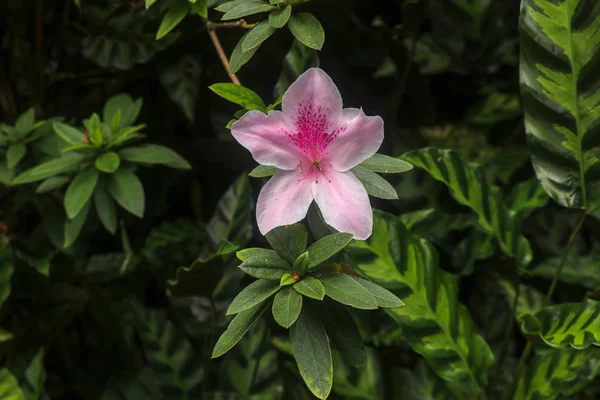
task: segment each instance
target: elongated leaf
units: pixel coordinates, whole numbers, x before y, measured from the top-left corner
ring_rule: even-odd
[[[42,193],[46,193],[53,190],[63,186],[71,180],[67,177],[63,176],[57,176],[46,179],[36,188],[36,193],[40,194]]]
[[[260,45],[272,35],[277,29],[270,25],[268,21],[263,21],[249,31],[245,37],[242,43],[242,51],[247,52],[252,50]]]
[[[143,188],[141,183],[134,173],[125,169],[120,169],[110,176],[109,185],[109,191],[112,196],[121,207],[142,219],[145,207],[145,197]]]
[[[329,259],[342,250],[352,241],[353,235],[348,233],[337,233],[326,236],[314,243],[307,249],[309,256],[311,268],[316,266]]]
[[[289,5],[284,6],[284,7],[269,14],[268,23],[274,28],[281,28],[285,26],[289,19],[291,15],[292,7]]]
[[[0,371],[0,398],[4,400],[25,400],[23,393],[20,388],[17,380],[10,372],[7,368],[2,368]]]
[[[376,301],[378,307],[387,308],[392,308],[404,306],[404,304],[399,298],[389,291],[367,280],[361,278],[355,277],[351,277],[356,281],[368,290],[372,294]]]
[[[373,295],[363,286],[351,277],[345,274],[330,272],[325,273],[319,273],[314,275],[323,285],[325,289],[325,294],[331,298],[343,304],[362,309],[377,309],[377,301]]]
[[[297,258],[305,251],[307,242],[308,234],[306,227],[303,225],[298,223],[298,224],[289,225],[278,227],[267,233],[266,238],[273,249],[292,266]]]
[[[531,261],[532,255],[531,248],[527,240],[520,232],[520,225],[518,221],[509,211],[502,199],[499,189],[489,183],[480,169],[467,163],[458,153],[451,150],[441,150],[433,148],[428,148],[407,153],[402,157],[416,166],[425,169],[431,176],[447,185],[458,202],[471,208],[476,212],[479,218],[479,224],[487,231],[495,235],[504,253],[515,258],[520,265],[525,266]]]
[[[78,174],[69,186],[65,194],[64,203],[65,209],[69,218],[72,219],[79,214],[91,197],[98,181],[99,173],[97,169],[93,167],[89,167],[88,169]]]
[[[11,169],[15,167],[22,159],[25,155],[27,151],[26,145],[22,143],[14,145],[9,147],[6,153],[6,160],[8,168]]]
[[[472,397],[483,390],[487,386],[488,370],[495,360],[489,347],[482,337],[474,332],[471,318],[466,308],[458,302],[457,294],[458,290],[456,279],[438,267],[438,256],[433,246],[426,241],[410,234],[397,218],[377,212],[374,217],[373,235],[366,241],[356,241],[346,249],[347,261],[356,269],[372,281],[393,292],[407,305],[386,310],[401,326],[404,337],[416,352],[423,355],[439,376],[446,380],[453,390]]]
[[[513,312],[516,318],[519,319],[527,314],[535,314],[543,308],[545,302],[544,295],[537,290],[527,285],[521,284],[519,290],[519,296],[517,300],[516,308]],[[505,280],[500,280],[499,283],[505,293],[508,304],[512,307],[516,294],[517,296],[515,285]]]
[[[323,285],[319,280],[309,276],[307,276],[300,281],[294,284],[293,289],[305,296],[311,298],[319,300],[323,300],[325,293],[325,289]]]
[[[94,193],[94,202],[97,214],[103,226],[112,234],[116,233],[117,227],[117,214],[115,202],[108,192],[104,187],[98,187]]]
[[[119,157],[124,160],[137,163],[160,164],[179,169],[192,169],[189,163],[174,151],[164,146],[149,144],[146,145],[126,148],[118,152]]]
[[[266,107],[262,99],[253,91],[247,88],[231,83],[219,83],[211,85],[209,88],[218,95],[229,101],[239,105],[247,110],[254,110],[265,111]]]
[[[50,398],[44,390],[44,383],[46,379],[46,374],[43,363],[44,350],[42,347],[37,353],[27,368],[24,376],[20,383],[24,396],[25,400],[44,400]]]
[[[249,285],[236,296],[230,305],[227,311],[227,315],[232,315],[246,310],[257,304],[261,303],[278,291],[280,287],[276,281],[266,280],[260,279]]]
[[[590,289],[594,289],[600,286],[600,268],[596,267],[600,264],[600,245],[595,245],[593,249],[587,254],[579,255],[571,255],[567,258],[560,277],[560,281],[572,284],[578,284]],[[561,263],[561,257],[553,257],[543,261],[525,272],[529,274],[544,277],[550,279],[554,277],[557,269]]]
[[[391,157],[381,154],[376,154],[371,157],[360,164],[360,166],[374,172],[381,173],[400,173],[407,172],[413,169],[413,165],[403,160],[397,158]]]
[[[319,21],[311,14],[307,13],[300,13],[292,16],[288,23],[288,27],[297,40],[309,47],[316,50],[321,50],[325,40],[325,33],[323,28]]]
[[[520,214],[524,214],[545,206],[548,202],[549,198],[537,179],[532,179],[520,183],[513,188],[508,196],[507,203],[508,207],[513,211]]]
[[[87,139],[83,132],[68,125],[57,121],[54,121],[52,125],[55,132],[59,136],[68,143],[74,145],[78,145],[86,142]]]
[[[48,161],[22,173],[13,180],[13,184],[21,184],[33,182],[41,180],[66,172],[72,171],[86,157],[83,155],[74,153],[70,153],[58,158]]]
[[[248,175],[249,176],[255,178],[262,178],[269,177],[273,175],[277,172],[278,168],[271,166],[267,166],[259,165],[251,171]]]
[[[546,0],[524,0],[521,9],[520,29],[521,37],[521,88],[526,120],[526,129],[532,154],[532,161],[538,178],[550,197],[565,207],[584,208],[598,206],[598,198],[593,193],[597,189],[600,167],[596,153],[599,141],[597,128],[600,118],[600,89],[597,84],[598,76],[595,61],[600,53],[600,36],[598,32],[600,25],[600,11],[597,3],[591,0],[566,0],[557,2]],[[586,14],[577,15],[579,9]]]
[[[225,13],[221,19],[224,20],[229,20],[236,19],[250,15],[269,11],[275,9],[275,7],[265,2],[258,0],[249,0],[237,4],[232,8],[225,12]],[[220,7],[220,11],[224,11],[224,7]]]
[[[555,347],[563,347],[570,346],[576,349],[585,349],[592,345],[600,346],[600,302],[588,299],[580,303],[569,303],[545,307],[534,315],[526,314],[520,317],[523,332],[531,334],[539,334],[542,339],[549,345]]]
[[[290,287],[286,287],[276,294],[273,303],[272,310],[275,321],[281,326],[287,329],[292,326],[299,316],[302,308],[302,295],[301,295]]]
[[[251,308],[238,314],[233,318],[225,332],[221,336],[217,342],[213,351],[211,358],[217,358],[224,354],[237,344],[244,335],[261,316],[268,306],[268,302],[264,302],[254,306]]]
[[[326,333],[322,323],[307,307],[304,307],[297,321],[290,329],[290,338],[295,358],[301,375],[311,392],[319,399],[326,399],[331,391],[333,376],[333,368],[331,351]]]
[[[255,47],[249,51],[245,52],[242,49],[242,45],[245,39],[249,32],[246,33],[240,40],[234,49],[230,57],[229,63],[230,65],[230,73],[233,74],[237,73],[241,67],[247,63],[254,55],[260,46]]]
[[[323,321],[327,334],[333,345],[340,353],[343,359],[356,368],[363,368],[367,361],[367,355],[363,340],[351,314],[347,308],[336,302],[327,301],[322,309],[323,317]]]
[[[279,281],[285,273],[291,273],[292,270],[286,261],[279,257],[276,252],[271,250],[269,255],[263,254],[264,255],[249,258],[243,261],[239,268],[252,277]]]
[[[66,248],[72,245],[75,241],[81,232],[86,221],[91,207],[91,201],[87,201],[79,213],[72,219],[67,219],[64,224],[64,242],[63,247]]]
[[[399,198],[393,186],[380,176],[366,168],[359,166],[352,168],[351,172],[360,180],[369,195],[379,198],[393,200]]]
[[[319,58],[316,51],[306,46],[296,39],[294,39],[291,47],[284,59],[281,73],[274,89],[274,97],[279,98],[300,75],[310,68],[319,66]]]
[[[174,6],[170,8],[163,18],[156,36],[157,40],[161,39],[177,26],[185,17],[189,11],[189,5],[183,2],[174,4]]]
[[[33,129],[35,120],[35,112],[34,108],[29,108],[26,112],[19,116],[15,123],[15,127],[21,134],[23,137],[27,134]]]
[[[535,356],[532,360],[526,367],[521,375],[518,385],[512,400],[545,400],[556,399],[559,394],[565,394],[569,398],[575,398],[572,388],[576,387],[580,384],[582,379],[588,379],[586,375],[590,368],[590,361],[599,356],[590,351],[579,351],[571,349],[554,349]]]

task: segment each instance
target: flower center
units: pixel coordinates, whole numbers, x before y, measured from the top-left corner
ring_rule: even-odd
[[[320,106],[316,106],[312,103],[301,103],[298,107],[297,115],[294,119],[295,131],[291,132],[285,131],[295,145],[306,155],[309,160],[320,165],[327,154],[326,150],[329,144],[342,132],[347,128],[341,127],[331,131],[332,125],[328,118],[330,109]],[[317,164],[313,164],[314,168]]]
[[[323,168],[325,165],[320,161],[315,161],[311,163],[309,168],[305,171],[302,160],[299,161],[299,166],[303,177],[298,179],[298,183],[306,179],[314,179],[317,184],[319,183],[319,176],[321,175],[325,178],[327,182],[331,182],[331,181],[324,172]]]

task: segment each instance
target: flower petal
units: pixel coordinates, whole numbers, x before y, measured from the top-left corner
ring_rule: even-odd
[[[340,172],[336,171],[331,168],[327,168],[324,172],[328,179],[319,179],[318,183],[313,181],[312,186],[312,193],[326,223],[341,232],[346,232],[354,234],[355,239],[363,240],[369,237],[372,232],[373,218],[373,213],[366,190],[359,180],[350,172]]]
[[[276,167],[285,170],[293,170],[299,165],[299,159],[304,157],[289,137],[286,132],[287,131],[282,112],[274,110],[267,115],[259,111],[254,110],[248,112],[232,125],[231,132],[233,136],[239,143],[250,151],[253,157],[259,164]]]
[[[288,126],[295,126],[296,119],[300,112],[301,106],[305,108],[310,108],[314,110],[321,110],[326,117],[329,124],[329,132],[338,128],[341,120],[342,112],[342,98],[336,86],[330,77],[322,70],[318,68],[310,68],[299,77],[289,88],[283,97],[282,106],[282,110],[285,116]]]
[[[374,155],[381,145],[384,137],[384,123],[381,117],[377,116],[373,117],[366,116],[363,111],[355,108],[347,108],[343,110],[341,124],[342,128],[338,136],[329,144],[327,159],[336,171],[347,171]]]
[[[274,228],[279,226],[293,224],[303,219],[306,215],[309,207],[313,200],[311,189],[312,180],[308,179],[302,179],[302,173],[298,170],[291,171],[278,171],[267,183],[262,189],[259,195],[257,205],[257,221],[260,232],[264,235]]]

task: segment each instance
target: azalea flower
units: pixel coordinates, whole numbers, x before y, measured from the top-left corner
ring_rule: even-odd
[[[320,68],[311,68],[299,77],[289,88],[283,98],[282,111],[273,110],[266,114],[259,111],[250,111],[232,125],[231,133],[239,143],[250,151],[253,157],[259,164],[277,167],[277,171],[260,192],[257,205],[257,219],[260,232],[264,235],[275,227],[296,223],[304,218],[313,200],[317,203],[326,223],[341,232],[352,233],[359,241],[368,238],[372,233],[373,215],[368,195],[363,185],[350,170],[373,155],[379,148],[384,138],[384,122],[379,116],[369,117],[359,108],[342,108],[342,99],[336,86],[328,75]]]

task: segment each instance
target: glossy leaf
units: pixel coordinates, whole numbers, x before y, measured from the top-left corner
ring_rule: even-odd
[[[376,301],[378,307],[387,308],[392,308],[404,306],[404,304],[399,298],[389,291],[380,286],[369,281],[361,278],[355,277],[351,277],[356,281],[368,290],[372,294]]]
[[[325,40],[325,33],[323,28],[319,21],[311,14],[307,13],[300,13],[292,16],[288,23],[288,27],[297,40],[310,48],[317,50],[321,50]]]
[[[351,171],[359,180],[365,188],[368,194],[374,197],[391,200],[399,199],[398,198],[395,188],[379,175],[367,169],[360,166],[356,166]]]
[[[325,289],[323,285],[319,280],[314,278],[308,275],[298,282],[294,284],[293,289],[304,296],[314,299],[319,300],[323,300],[325,295]]]
[[[269,14],[268,21],[271,27],[276,28],[283,28],[289,20],[292,11],[292,7],[288,5],[284,6],[284,7],[274,11]]]
[[[241,18],[246,16],[269,11],[275,9],[275,7],[265,2],[258,0],[246,0],[248,1],[238,2],[231,8],[227,10],[221,19],[224,20],[229,20]],[[225,9],[222,5],[221,7],[215,8],[220,11],[225,11]]]
[[[326,399],[331,391],[333,378],[333,368],[331,351],[326,333],[322,323],[308,307],[304,307],[299,317],[294,325],[290,329],[290,338],[295,358],[301,375],[304,381],[312,393],[319,399]]]
[[[345,248],[353,240],[353,235],[349,233],[337,233],[326,236],[312,244],[307,250],[309,255],[310,263],[311,268],[316,266],[324,262],[332,257]]]
[[[513,211],[520,214],[528,213],[536,209],[544,207],[548,203],[549,198],[537,179],[530,179],[530,180],[522,182],[512,188],[507,200],[508,207]]]
[[[120,169],[110,176],[108,188],[111,195],[119,205],[137,217],[142,218],[144,214],[145,204],[145,197],[144,190],[140,181],[134,173],[125,169]]]
[[[303,73],[311,67],[319,67],[320,62],[316,51],[306,46],[296,39],[294,39],[291,47],[284,59],[281,72],[276,84],[274,91],[275,98],[278,98],[284,94],[292,83]]]
[[[267,308],[268,304],[267,302],[263,302],[252,307],[238,314],[234,317],[225,331],[218,340],[213,350],[211,358],[217,358],[224,354],[237,344],[244,335],[261,316]]]
[[[266,107],[263,101],[258,94],[247,88],[231,83],[218,83],[208,87],[214,92],[221,97],[242,107],[247,110],[254,110],[265,111]]]
[[[170,8],[163,18],[159,27],[156,37],[157,40],[161,39],[177,26],[185,17],[189,11],[189,6],[185,2],[175,3],[177,4]]]
[[[598,201],[594,194],[597,188],[600,167],[596,153],[598,144],[597,125],[600,119],[600,90],[597,86],[598,78],[594,65],[599,53],[600,37],[598,33],[600,22],[595,2],[588,0],[568,0],[557,2],[546,0],[526,0],[522,2],[520,23],[521,45],[521,90],[525,112],[526,130],[532,154],[532,161],[538,178],[549,195],[562,206],[573,208],[584,208],[597,206]],[[576,11],[586,8],[588,17],[578,16]]]
[[[295,224],[277,227],[266,234],[266,239],[274,250],[285,260],[292,266],[297,258],[305,251],[307,242],[308,234],[306,227],[299,223]]]
[[[45,179],[63,173],[72,171],[86,157],[80,154],[72,153],[53,159],[24,172],[16,177],[13,181],[13,184],[20,184],[29,183]]]
[[[402,157],[421,169],[425,169],[431,176],[447,185],[458,202],[471,208],[478,216],[481,227],[496,236],[504,253],[515,258],[519,264],[525,266],[532,260],[532,250],[527,240],[520,232],[520,224],[516,217],[510,213],[501,196],[499,188],[490,184],[482,173],[480,169],[466,162],[458,153],[451,150],[441,150],[433,148],[428,148],[407,153]]]
[[[139,146],[129,147],[119,151],[118,156],[123,160],[136,163],[155,164],[161,164],[172,168],[183,169],[191,169],[190,164],[178,154],[172,150],[164,146],[149,144]]]
[[[52,125],[55,133],[68,143],[74,145],[78,145],[83,143],[87,143],[87,139],[83,132],[68,125],[57,121],[53,121]]]
[[[272,166],[267,166],[259,165],[251,171],[248,175],[249,176],[255,178],[264,178],[269,177],[273,175],[277,172],[277,168]]]
[[[301,295],[290,287],[286,287],[281,290],[275,295],[272,308],[273,317],[278,324],[286,329],[291,327],[296,321],[300,314],[302,307],[302,295]]]
[[[351,306],[360,309],[376,309],[378,303],[374,296],[366,288],[351,277],[345,274],[332,272],[318,273],[314,275],[323,285],[325,289],[325,294],[329,297],[343,304]]]
[[[474,331],[472,320],[466,308],[458,302],[458,289],[456,279],[439,268],[437,252],[430,243],[409,233],[398,219],[381,213],[375,213],[373,234],[368,240],[355,242],[346,250],[347,260],[352,266],[372,281],[393,292],[405,303],[406,307],[392,308],[386,310],[401,326],[404,337],[412,348],[427,359],[429,365],[456,391],[472,397],[485,389],[487,383],[488,371],[494,361],[493,354],[484,339]]]
[[[284,274],[292,272],[292,270],[285,260],[279,257],[275,251],[270,250],[269,253],[259,255],[245,259],[239,267],[243,271],[252,277],[279,281]],[[241,252],[241,253],[249,251],[248,249]],[[239,257],[240,252],[238,254]]]
[[[277,292],[280,288],[277,282],[261,279],[252,283],[242,290],[233,300],[227,310],[227,315],[231,315],[239,313],[248,309],[262,302],[270,297]]]
[[[229,62],[230,66],[230,73],[233,74],[238,72],[240,68],[244,65],[253,57],[257,50],[258,50],[259,46],[254,48],[249,51],[245,52],[242,49],[242,45],[244,41],[248,34],[247,31],[244,36],[241,38],[232,52]]]
[[[588,299],[580,303],[570,303],[548,306],[532,315],[528,314],[520,316],[521,328],[525,333],[532,334],[537,334],[549,345],[553,347],[565,347],[570,346],[576,349],[585,349],[592,345],[600,346],[600,302]]]
[[[247,52],[259,46],[273,34],[276,30],[276,28],[272,27],[268,21],[263,21],[249,31],[245,37],[242,43],[242,51]]]
[[[397,158],[391,157],[381,154],[376,154],[371,157],[360,164],[360,166],[374,172],[381,173],[402,173],[407,172],[413,169],[413,165],[403,160]]]

